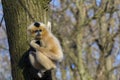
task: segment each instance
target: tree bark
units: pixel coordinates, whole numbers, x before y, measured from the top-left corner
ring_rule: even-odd
[[[29,62],[28,57],[29,46],[27,41],[28,37],[27,38],[26,30],[27,26],[33,22],[34,21],[40,21],[46,23],[46,22],[48,19],[48,5],[50,1],[51,0],[8,0],[2,0],[3,9],[4,15],[7,31],[9,47],[11,59],[12,74],[13,80],[51,80],[51,71],[47,71],[43,77],[44,78],[40,79],[36,76],[36,72],[38,72],[32,68]]]

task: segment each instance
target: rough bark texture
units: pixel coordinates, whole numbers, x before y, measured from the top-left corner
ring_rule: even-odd
[[[32,20],[33,17],[35,21],[41,21],[46,23],[46,22],[48,18],[47,14],[48,12],[48,2],[49,4],[50,0],[8,0],[2,0],[4,15],[5,20],[6,24],[8,38],[10,54],[11,58],[12,70],[12,74],[13,80],[51,80],[51,71],[47,71],[42,79],[39,79],[36,75],[37,71],[32,68],[29,62],[28,58],[28,54],[29,46],[27,40],[28,38],[26,34],[26,30],[27,26],[33,22],[33,18]]]

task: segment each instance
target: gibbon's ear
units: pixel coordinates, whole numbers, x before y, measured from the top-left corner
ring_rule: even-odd
[[[51,23],[52,22],[48,21],[47,26],[48,30],[51,31]]]

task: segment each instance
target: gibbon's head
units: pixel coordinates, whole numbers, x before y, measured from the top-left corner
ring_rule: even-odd
[[[50,32],[51,28],[51,23],[49,21],[47,25],[44,24],[40,22],[36,22],[32,23],[29,27],[28,25],[27,32],[28,35],[33,37],[37,39],[41,39],[43,37],[47,35],[45,34],[48,34]]]

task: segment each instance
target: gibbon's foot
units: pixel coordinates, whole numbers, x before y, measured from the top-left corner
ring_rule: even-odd
[[[39,72],[36,74],[41,78],[42,78],[42,74]]]
[[[44,74],[44,73],[46,70],[42,71],[40,71],[36,74],[41,78]]]

